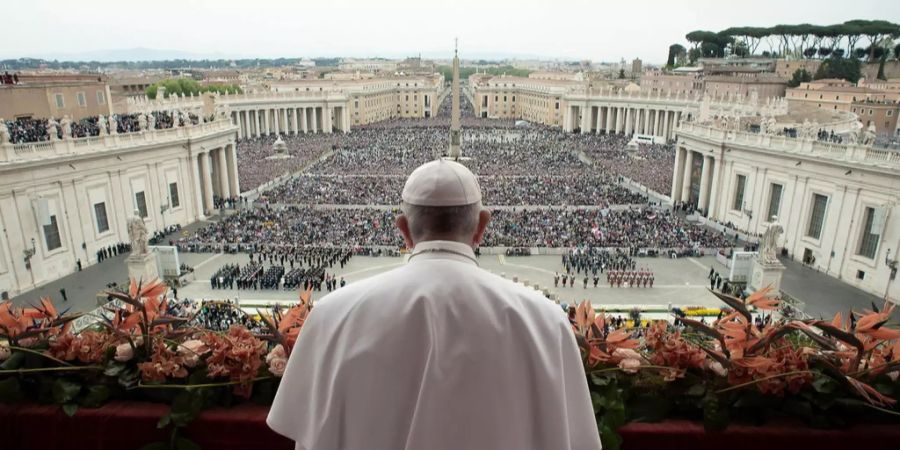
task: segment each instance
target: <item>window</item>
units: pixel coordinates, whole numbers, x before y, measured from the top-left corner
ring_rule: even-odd
[[[143,191],[135,193],[135,197],[136,208],[139,212],[141,218],[148,218],[147,206],[145,197],[145,193]]]
[[[746,180],[746,175],[737,175],[734,199],[733,200],[733,205],[732,209],[740,211],[742,208],[744,200],[744,192]]]
[[[880,238],[879,234],[876,234],[880,231],[875,226],[875,216],[876,212],[874,208],[868,207],[864,211],[862,234],[859,247],[857,254],[871,259],[875,258],[876,253]]]
[[[819,239],[823,228],[828,199],[826,196],[818,194],[813,194],[813,204],[807,232],[807,236],[812,238]]]
[[[109,226],[107,212],[105,205],[105,202],[95,203],[94,206],[95,216],[97,225],[97,229],[98,233],[102,233],[109,230]]]
[[[170,204],[171,208],[175,208],[180,206],[180,202],[178,194],[178,190],[177,183],[174,182],[169,184]]]
[[[767,220],[771,222],[773,217],[778,216],[783,189],[782,185],[773,183],[771,186],[769,207],[767,216]]]
[[[860,280],[864,280],[866,275],[866,274],[864,271],[860,270],[858,270],[856,275],[856,279]]]
[[[55,96],[56,104],[57,108],[63,108],[65,107],[64,98],[63,94],[55,94]]]
[[[86,107],[86,100],[84,92],[78,92],[77,95],[77,101],[79,106],[82,107]]]
[[[44,225],[43,229],[47,250],[51,251],[61,247],[61,242],[57,220],[55,215],[50,215],[50,225]]]
[[[886,117],[891,117],[893,112],[893,110],[888,110],[886,114],[888,116]]]

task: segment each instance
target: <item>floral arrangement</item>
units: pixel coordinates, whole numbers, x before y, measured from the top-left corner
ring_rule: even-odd
[[[611,320],[586,301],[578,305],[572,329],[580,348],[604,448],[617,449],[621,442],[616,430],[627,421],[656,421],[678,416],[702,421],[711,430],[724,429],[732,418],[759,421],[776,414],[799,417],[814,427],[842,426],[845,421],[900,421],[896,398],[900,395],[900,331],[887,325],[893,305],[858,314],[851,311],[827,321],[770,320],[762,326],[754,324],[751,310],[769,311],[780,306],[765,288],[743,299],[713,292],[728,308],[725,315],[711,325],[681,317],[678,329],[665,321],[654,321],[640,329],[610,329]],[[160,426],[173,425],[171,442],[185,439],[175,434],[207,407],[249,400],[270,403],[303,325],[312,308],[310,291],[301,292],[296,307],[259,313],[266,330],[256,335],[240,325],[221,333],[191,326],[192,317],[171,316],[165,296],[166,286],[158,281],[143,284],[132,281],[128,290],[107,293],[118,301],[106,305],[110,318],[101,318],[96,326],[74,334],[71,321],[79,316],[58,312],[47,298],[34,307],[16,308],[9,301],[0,303],[0,403],[31,401],[59,404],[67,415],[74,415],[80,407],[97,407],[113,399],[171,402],[171,412],[160,420]]]
[[[779,300],[771,297],[769,289],[761,289],[744,300],[724,294],[712,292],[733,311],[709,326],[695,320],[682,318],[684,329],[677,329],[663,321],[654,322],[644,333],[642,341],[634,338],[631,331],[608,329],[609,319],[586,301],[577,306],[573,328],[582,352],[590,390],[605,449],[616,449],[622,444],[616,429],[628,421],[655,421],[675,416],[701,420],[708,430],[723,430],[732,417],[759,423],[771,416],[785,415],[800,418],[811,426],[832,428],[853,421],[900,423],[900,414],[895,397],[900,395],[900,331],[886,326],[894,305],[887,302],[884,307],[859,314],[836,315],[832,321],[770,321],[761,327],[753,324],[751,309],[769,311],[779,308]]]
[[[683,309],[684,314],[689,317],[702,316],[718,316],[723,310],[719,308],[693,307],[688,307]]]
[[[101,317],[96,326],[76,334],[71,331],[71,322],[79,316],[60,314],[48,299],[41,299],[39,307],[16,308],[8,301],[0,303],[0,404],[27,400],[60,404],[65,414],[74,415],[80,407],[97,407],[112,399],[167,401],[172,403],[172,412],[161,420],[160,425],[174,424],[173,433],[193,419],[205,407],[254,398],[259,401],[271,402],[301,327],[311,308],[311,291],[300,292],[299,304],[285,311],[277,310],[272,314],[260,313],[268,332],[257,336],[241,326],[233,326],[224,333],[188,326],[192,318],[170,316],[165,295],[167,286],[157,280],[143,285],[132,280],[128,292],[114,291],[106,293],[116,300],[105,307],[110,313],[109,318]],[[172,440],[185,439],[173,435]]]

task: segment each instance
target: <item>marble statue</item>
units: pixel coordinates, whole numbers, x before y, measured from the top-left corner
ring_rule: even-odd
[[[147,229],[143,219],[140,216],[140,211],[136,208],[134,211],[134,216],[128,220],[128,227],[127,229],[132,249],[131,256],[141,256],[145,255],[149,252],[148,248]]]
[[[109,134],[113,135],[118,134],[118,122],[115,115],[110,115],[109,118]]]
[[[62,138],[65,140],[70,139],[73,137],[72,133],[71,120],[68,115],[64,115],[63,119],[61,121],[61,127],[63,135]]]
[[[778,131],[776,127],[776,121],[773,115],[769,115],[767,119],[767,131],[769,135],[775,135],[779,132]]]
[[[58,123],[54,118],[50,118],[47,125],[46,130],[50,141],[56,141],[59,139],[58,134]]]
[[[147,129],[150,130],[155,130],[156,126],[156,118],[154,114],[150,112],[147,117]]]
[[[778,220],[777,216],[773,216],[770,223],[760,240],[760,249],[758,257],[761,263],[765,264],[767,263],[778,262],[777,256],[778,244],[778,238],[784,231],[782,226],[776,221]]]
[[[710,118],[710,98],[706,95],[702,100],[700,104],[700,108],[698,120],[699,123],[703,123],[707,122]]]
[[[759,125],[759,134],[764,135],[768,134],[768,121],[767,117],[763,116],[760,118]]]
[[[863,144],[867,146],[874,145],[876,138],[876,128],[873,122],[864,133]]]
[[[108,132],[107,127],[107,123],[106,119],[103,115],[99,115],[97,121],[99,129],[99,135],[102,136],[106,136]]]
[[[138,124],[141,132],[142,131],[146,131],[147,129],[147,117],[142,111],[138,117]]]
[[[847,144],[854,145],[858,143],[859,137],[859,133],[856,129],[851,129],[851,130],[847,132],[845,139]]]
[[[748,102],[751,107],[755,109],[759,107],[759,101],[758,92],[754,90],[750,92],[749,98],[749,102]]]
[[[0,118],[0,145],[6,144],[10,142],[10,133],[5,121],[3,118]]]

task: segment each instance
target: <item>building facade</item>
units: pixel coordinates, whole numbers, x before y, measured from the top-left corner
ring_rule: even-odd
[[[18,84],[0,84],[0,118],[11,120],[22,118],[45,118],[50,117],[61,118],[67,115],[74,120],[100,115],[111,115],[113,110],[110,88],[105,76],[94,74],[38,75],[18,74]]]
[[[240,193],[235,144],[236,127],[224,117],[207,123],[170,129],[30,144],[0,144],[0,295],[11,296],[55,280],[76,271],[79,264],[84,267],[97,263],[97,251],[128,240],[126,221],[138,211],[150,233],[175,224],[185,225],[203,219],[214,209],[213,196],[230,197]]]
[[[671,199],[694,204],[709,218],[754,234],[762,234],[775,220],[785,229],[779,243],[794,260],[806,262],[809,266],[873,294],[900,299],[900,285],[895,284],[897,251],[900,246],[900,207],[897,194],[900,190],[900,152],[857,145],[845,145],[812,140],[721,130],[712,125],[685,123],[677,130],[678,141]]]

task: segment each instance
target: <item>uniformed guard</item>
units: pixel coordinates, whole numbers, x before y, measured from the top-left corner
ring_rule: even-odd
[[[601,450],[601,444],[580,354],[569,322],[559,307],[535,291],[480,269],[472,247],[479,245],[492,215],[481,205],[482,194],[475,176],[461,164],[437,159],[418,168],[409,176],[402,193],[401,214],[395,222],[412,254],[404,266],[341,288],[319,300],[307,319],[289,359],[266,423],[275,431],[294,440],[298,449],[386,450],[409,449],[447,450],[468,449],[517,450],[526,449]]]

